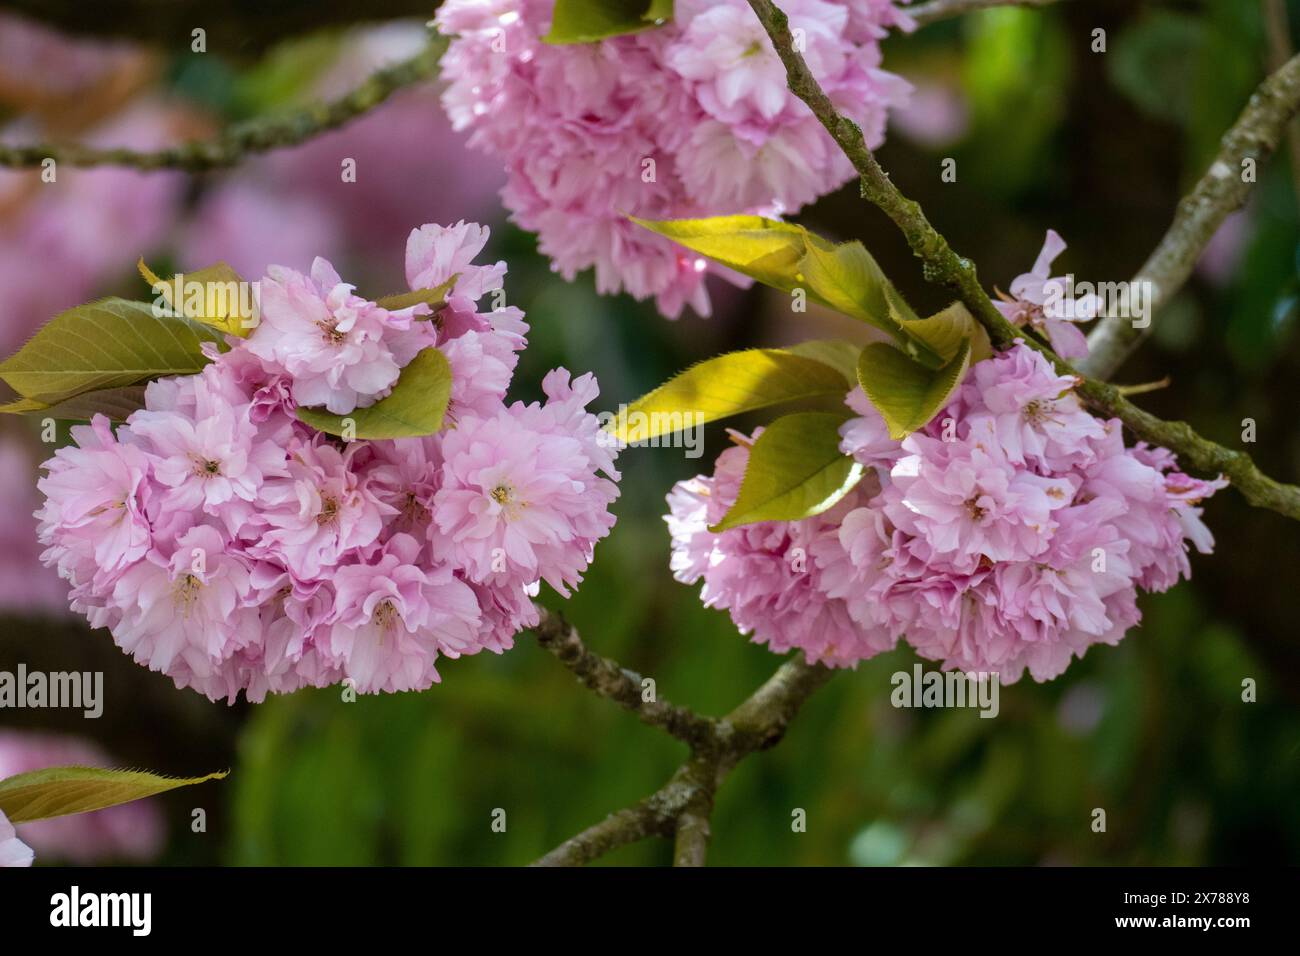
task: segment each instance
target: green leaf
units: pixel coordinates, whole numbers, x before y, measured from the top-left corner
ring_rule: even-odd
[[[444,354],[436,348],[425,348],[405,367],[389,395],[371,406],[357,409],[345,416],[332,414],[322,409],[299,408],[296,413],[299,419],[328,434],[363,439],[387,439],[419,436],[435,433],[441,429],[450,398],[452,370]],[[347,422],[352,422],[352,430],[347,429]]]
[[[20,397],[13,401],[0,405],[0,413],[15,414],[30,414],[38,412],[42,412],[52,407],[44,403]]]
[[[709,530],[717,532],[749,523],[777,520],[797,520],[818,514],[831,508],[861,480],[865,467],[839,450],[839,427],[846,419],[845,414],[822,412],[800,412],[778,418],[761,433],[750,449],[748,461],[737,500],[722,519]]]
[[[788,292],[801,284],[799,265],[805,254],[807,234],[800,226],[752,215],[737,215],[698,219],[654,221],[630,217],[638,224],[760,282]]]
[[[842,340],[809,340],[783,349],[793,354],[822,362],[840,372],[849,391],[857,384],[857,365],[862,345]]]
[[[445,304],[446,299],[460,275],[456,274],[434,287],[386,296],[376,300],[376,304],[389,311],[400,311],[423,303],[429,305],[435,312]],[[423,318],[433,318],[432,314]]]
[[[133,412],[145,406],[143,385],[98,390],[80,394],[52,405],[21,398],[0,407],[0,413],[39,415],[43,418],[90,421],[96,414],[103,414],[113,421],[123,421]]]
[[[137,264],[138,270],[156,294],[161,296],[172,308],[188,318],[226,333],[246,338],[257,325],[256,305],[249,286],[230,265],[223,262],[192,272],[179,274],[168,280],[163,280],[150,270],[141,257]],[[178,282],[181,296],[179,304],[175,301]]]
[[[110,298],[75,307],[60,314],[40,329],[20,350],[0,364],[0,378],[23,397],[51,405],[85,392],[133,385],[164,376],[196,374],[209,362],[200,349],[204,342],[222,344],[221,334],[215,329],[184,318],[155,315],[150,304]]]
[[[858,379],[867,397],[882,415],[892,438],[900,440],[926,424],[947,403],[962,380],[970,363],[971,345],[967,339],[950,361],[939,369],[930,369],[912,359],[902,351],[884,343],[873,343],[863,348],[858,367]]]
[[[39,413],[42,417],[78,421],[89,421],[97,414],[102,414],[116,422],[124,421],[132,412],[145,407],[145,387],[140,385],[108,389],[102,389],[77,395],[44,409]]]
[[[992,349],[987,333],[961,302],[954,302],[942,311],[924,319],[914,318],[903,322],[903,329],[906,335],[922,342],[946,364],[956,355],[966,341],[970,343],[972,364],[990,356]]]
[[[901,339],[900,324],[890,308],[890,292],[898,296],[874,259],[861,243],[857,241],[834,245],[809,234],[805,255],[800,262],[799,267],[811,295],[829,307],[865,322]]]
[[[0,780],[0,810],[13,824],[98,810],[144,798],[182,787],[226,777],[225,771],[192,778],[169,778],[142,771],[118,770],[82,767],[56,767],[27,772]]]
[[[593,42],[606,38],[635,32],[658,25],[672,16],[672,0],[556,0],[550,31],[543,38],[544,42],[557,45]]]
[[[841,372],[825,362],[780,349],[750,349],[725,354],[693,366],[631,404],[607,427],[621,442],[630,443],[644,441],[740,413],[789,401],[832,396],[842,399],[848,390]]]
[[[674,0],[651,0],[642,18],[647,21],[659,24],[672,19],[674,10]]]

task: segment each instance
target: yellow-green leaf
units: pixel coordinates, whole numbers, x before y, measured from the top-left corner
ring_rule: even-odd
[[[938,369],[931,369],[919,363],[900,350],[884,343],[873,343],[863,348],[858,367],[859,382],[867,397],[883,417],[892,438],[900,440],[926,424],[947,403],[962,380],[969,366],[971,349],[970,340],[965,340],[951,360]]]
[[[200,347],[206,342],[221,344],[221,335],[215,329],[183,318],[155,314],[150,304],[110,298],[75,307],[60,314],[40,329],[20,350],[0,364],[0,378],[24,398],[52,405],[84,392],[134,385],[162,376],[195,374],[209,362]]]
[[[810,234],[806,243],[806,252],[799,267],[811,295],[825,305],[879,328],[897,339],[902,337],[899,323],[891,312],[888,291],[892,291],[892,286],[874,259],[861,243],[857,241],[834,245]]]
[[[861,480],[864,470],[862,465],[839,450],[839,426],[847,419],[845,414],[824,412],[798,412],[778,418],[761,433],[750,449],[747,466],[736,502],[711,530],[715,532],[762,521],[803,519],[827,510],[835,505]]]
[[[736,215],[710,218],[656,221],[633,218],[638,224],[741,273],[784,291],[789,291],[800,284],[799,264],[805,255],[806,234],[802,227],[753,215]]]
[[[388,439],[426,435],[440,431],[450,398],[452,370],[444,354],[436,348],[425,348],[405,367],[389,395],[370,406],[357,409],[346,415],[337,415],[321,409],[301,408],[297,410],[298,418],[321,431],[348,438],[371,439]]]
[[[215,328],[224,333],[246,338],[256,325],[256,306],[250,284],[245,282],[233,268],[223,261],[190,273],[180,273],[168,280],[163,280],[150,270],[141,257],[137,264],[140,273],[156,294],[161,296],[171,308],[187,318]],[[178,289],[181,301],[176,301]]]
[[[121,770],[81,767],[56,767],[27,772],[0,780],[0,810],[13,824],[98,810],[144,798],[175,789],[226,777],[225,771],[192,778],[170,778],[142,771]]]
[[[942,311],[926,318],[915,318],[903,322],[902,326],[906,335],[920,340],[946,363],[954,357],[965,342],[971,343],[971,364],[988,357],[992,351],[987,333],[961,302],[954,302]]]
[[[437,286],[388,296],[376,300],[376,304],[389,311],[400,311],[423,303],[429,305],[435,312],[445,304],[447,297],[460,275],[456,274]]]
[[[13,401],[0,405],[0,413],[15,414],[28,414],[45,411],[51,407],[47,404],[20,397]]]
[[[606,38],[640,31],[670,18],[672,14],[672,0],[556,0],[550,30],[543,38],[544,42],[555,45],[592,42]]]
[[[836,369],[842,375],[849,391],[857,384],[857,365],[862,345],[842,340],[809,340],[785,348],[784,350],[796,355],[817,360]]]
[[[849,387],[840,371],[823,361],[781,349],[752,349],[724,354],[691,367],[628,406],[607,428],[623,443],[641,442],[744,412],[794,400],[830,397],[843,399]]]

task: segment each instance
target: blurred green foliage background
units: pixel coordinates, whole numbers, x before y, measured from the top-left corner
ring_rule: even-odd
[[[780,746],[745,761],[719,793],[711,864],[1211,864],[1300,861],[1300,636],[1300,531],[1272,513],[1251,510],[1229,490],[1210,502],[1206,516],[1219,541],[1213,557],[1193,556],[1193,581],[1144,601],[1145,621],[1117,648],[1096,648],[1055,682],[1003,687],[999,717],[981,720],[975,711],[908,711],[889,706],[890,674],[915,662],[903,649],[838,676],[809,702]],[[253,864],[521,864],[659,786],[685,755],[683,747],[584,690],[526,635],[512,653],[444,662],[444,684],[426,693],[343,701],[337,690],[300,693],[255,706],[210,704],[127,662],[102,634],[64,626],[8,623],[30,645],[29,666],[103,666],[134,703],[113,709],[95,730],[124,760],[178,773],[233,766],[228,782],[168,802],[174,833],[165,862]],[[946,137],[892,133],[879,158],[959,250],[976,258],[985,286],[1005,285],[1031,265],[1049,225],[1071,244],[1061,265],[1086,280],[1132,276],[1268,67],[1264,4],[1255,0],[1079,1],[1040,11],[995,10],[887,40],[885,66],[909,78],[958,117]],[[1126,382],[1174,379],[1141,403],[1233,447],[1248,416],[1259,424],[1254,456],[1266,471],[1292,481],[1299,475],[1297,273],[1300,239],[1291,157],[1281,153],[1261,173],[1261,184],[1203,271],[1157,320],[1155,338],[1117,377]],[[718,427],[698,462],[671,448],[626,451],[618,525],[566,613],[592,648],[656,679],[659,694],[704,712],[723,713],[750,693],[780,663],[670,578],[663,498],[673,481],[705,470],[726,439]],[[792,315],[780,295],[719,290],[719,316],[669,323],[630,299],[596,297],[589,274],[570,285],[550,273],[530,237],[497,220],[490,251],[510,262],[507,290],[534,327],[513,394],[534,400],[544,371],[558,364],[598,373],[607,408],[639,395],[689,363],[730,348],[861,332],[850,320],[824,314]],[[337,41],[324,38],[256,66],[180,57],[171,76],[177,87],[236,118],[296,95],[298,76]],[[861,238],[917,306],[944,306],[890,224],[847,187],[804,213],[799,220],[837,239]],[[671,849],[662,841],[626,847],[605,863],[668,863]],[[199,798],[211,809],[208,834],[190,834],[188,809]],[[393,269],[360,288],[396,288],[401,249],[383,250]],[[958,182],[940,182],[940,161],[957,159]],[[1258,702],[1242,703],[1242,679],[1258,683]],[[1093,808],[1106,809],[1107,832],[1092,832]],[[791,832],[794,809],[807,810],[807,832]],[[506,832],[491,830],[494,809],[507,811]],[[1092,52],[1096,28],[1105,29],[1106,53]]]

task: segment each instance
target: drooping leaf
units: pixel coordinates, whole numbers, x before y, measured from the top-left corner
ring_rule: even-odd
[[[444,282],[434,287],[386,296],[376,300],[376,304],[389,311],[400,311],[423,303],[429,305],[435,312],[445,304],[447,296],[459,277],[457,273]]]
[[[172,309],[197,322],[214,327],[224,333],[246,338],[256,325],[256,305],[250,287],[231,266],[223,262],[164,280],[151,271],[141,257],[137,264],[139,272],[156,294],[161,296]],[[180,301],[175,301],[179,285]]]
[[[798,265],[812,297],[830,307],[874,326],[897,338],[901,338],[900,324],[890,309],[889,298],[892,286],[874,259],[860,242],[851,242],[834,245],[810,234],[805,246],[806,253]]]
[[[90,421],[96,414],[103,414],[113,421],[123,421],[134,411],[145,407],[144,386],[138,385],[82,393],[52,405],[21,398],[0,407],[0,413],[37,415],[43,418]]]
[[[932,369],[918,363],[902,351],[884,343],[873,343],[863,348],[858,367],[859,382],[867,397],[883,417],[892,438],[900,440],[926,424],[947,403],[962,380],[969,365],[971,349],[968,339],[949,362],[940,368]]]
[[[788,292],[800,284],[799,264],[805,254],[806,234],[802,227],[753,215],[737,215],[710,218],[656,221],[633,218],[638,224],[760,282]]]
[[[865,467],[839,450],[839,427],[846,419],[845,414],[824,412],[798,412],[778,418],[761,433],[750,449],[748,461],[737,500],[719,522],[709,530],[718,532],[741,525],[770,520],[797,520],[818,514],[831,508],[861,480]]]
[[[914,318],[904,322],[902,327],[907,336],[921,340],[946,364],[957,354],[964,342],[970,341],[972,364],[990,356],[992,352],[991,344],[987,333],[961,302],[955,302],[941,311],[924,319]]]
[[[103,389],[80,394],[48,407],[39,412],[40,416],[64,420],[89,421],[99,413],[116,422],[124,421],[132,412],[145,407],[145,386],[137,385],[110,389]]]
[[[829,397],[843,398],[847,390],[843,376],[836,368],[820,360],[779,349],[750,349],[725,354],[692,366],[653,391],[632,403],[608,428],[621,442],[630,443],[644,441],[740,413],[794,400]]]
[[[557,45],[592,42],[609,37],[636,32],[656,25],[672,18],[672,0],[556,0],[550,31],[543,38],[544,42]]]
[[[98,810],[148,797],[182,787],[226,777],[225,771],[192,778],[170,778],[143,771],[121,770],[80,767],[56,767],[27,772],[0,780],[0,809],[12,824]]]
[[[150,304],[110,298],[75,307],[61,313],[40,329],[20,350],[0,364],[0,378],[23,397],[51,405],[85,392],[134,385],[162,376],[195,374],[209,362],[200,347],[205,342],[221,345],[221,336],[217,329],[179,317],[156,315]]]
[[[0,413],[13,414],[29,414],[37,412],[43,412],[51,407],[47,404],[22,397],[0,406]]]
[[[346,415],[337,415],[321,409],[301,408],[297,410],[298,418],[310,425],[329,434],[362,439],[389,439],[433,434],[441,429],[450,398],[452,370],[444,354],[436,348],[425,348],[405,367],[389,395],[370,406],[357,409]]]

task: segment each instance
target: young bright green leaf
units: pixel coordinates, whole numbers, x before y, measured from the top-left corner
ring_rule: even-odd
[[[192,778],[169,778],[146,772],[80,767],[54,767],[23,773],[0,780],[0,810],[13,824],[98,810],[144,798],[182,787],[226,777],[225,771]]]
[[[848,389],[840,371],[822,361],[780,349],[750,349],[725,354],[690,367],[658,388],[632,403],[608,428],[621,442],[632,443],[648,440],[744,412],[794,400],[829,397],[843,398]]]
[[[964,342],[971,342],[971,364],[991,356],[991,346],[987,333],[961,302],[954,302],[942,311],[924,319],[916,318],[903,322],[903,330],[908,336],[920,340],[946,363],[956,355]]]
[[[630,217],[638,224],[756,280],[788,292],[800,284],[799,265],[805,254],[806,234],[802,227],[753,215],[735,215],[701,219],[653,221]]]
[[[873,343],[863,348],[858,367],[858,379],[867,397],[883,417],[892,438],[900,440],[926,424],[947,403],[965,375],[970,359],[970,343],[967,339],[950,361],[939,369],[932,369],[918,363],[902,351],[884,343]]]
[[[797,520],[818,514],[831,508],[861,480],[864,470],[862,465],[839,450],[839,427],[846,419],[845,414],[822,412],[798,412],[778,418],[762,432],[752,446],[737,500],[711,531],[718,532],[741,525],[774,520]]]
[[[593,42],[609,37],[636,32],[656,25],[672,16],[672,0],[556,0],[550,31],[543,38],[544,42],[557,45]]]
[[[790,353],[822,362],[834,368],[841,373],[849,390],[857,384],[857,365],[862,345],[842,340],[809,340],[784,348]]]
[[[333,435],[363,439],[387,439],[419,436],[435,433],[441,429],[450,398],[452,370],[444,354],[436,348],[425,348],[403,369],[397,382],[388,396],[372,405],[357,409],[346,415],[336,415],[322,409],[300,408],[296,412],[299,419],[320,430]]]
[[[224,262],[165,280],[153,273],[141,258],[137,264],[139,272],[155,293],[161,295],[172,309],[197,322],[214,327],[224,333],[246,338],[255,326],[255,306],[250,288],[233,268]],[[180,281],[181,302],[176,302],[176,282]]]
[[[376,300],[376,304],[389,311],[400,311],[423,303],[429,305],[435,312],[445,304],[447,296],[459,277],[457,273],[444,282],[434,287],[386,296]],[[433,318],[431,314],[423,318]]]
[[[874,326],[897,338],[901,338],[900,325],[890,310],[888,295],[893,287],[874,259],[859,241],[833,245],[810,235],[806,245],[806,254],[798,265],[812,296],[830,307]]]
[[[133,385],[163,376],[195,374],[210,361],[200,350],[205,341],[221,345],[221,334],[214,328],[179,317],[156,316],[150,304],[110,298],[78,306],[61,313],[40,329],[20,350],[0,364],[0,378],[26,399],[52,405],[84,392]]]

